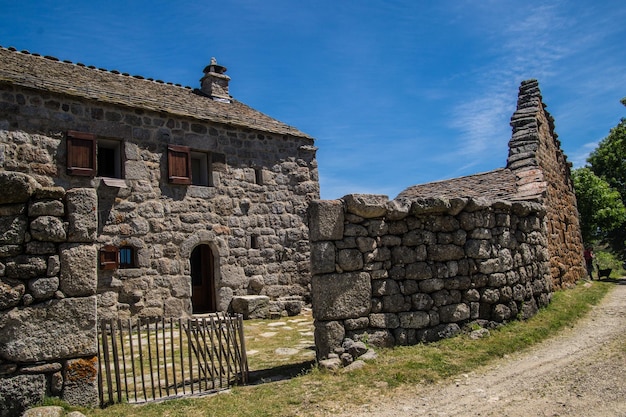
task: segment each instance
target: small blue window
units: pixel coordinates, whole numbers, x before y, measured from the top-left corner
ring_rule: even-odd
[[[135,260],[135,251],[133,247],[129,246],[123,246],[119,248],[119,268],[132,268],[136,267]]]

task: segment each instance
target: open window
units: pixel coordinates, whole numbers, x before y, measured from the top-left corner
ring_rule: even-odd
[[[170,182],[174,184],[180,184],[204,186],[214,186],[212,173],[216,165],[225,165],[225,155],[221,154],[191,150],[189,147],[178,145],[168,145],[168,177]]]
[[[121,144],[119,141],[111,140],[103,140],[101,139],[97,141],[97,176],[101,177],[118,178],[122,178],[121,159]]]
[[[67,171],[69,175],[89,176],[93,177],[96,173],[96,139],[95,135],[87,133],[74,131],[68,131],[67,136]]]
[[[192,174],[191,181],[192,185],[207,186],[212,185],[210,179],[210,161],[209,154],[205,152],[193,152],[193,150],[190,154],[191,160],[191,170]]]
[[[71,131],[67,131],[67,172],[71,175],[95,177],[94,176],[117,178],[122,178],[122,145],[120,141],[113,140],[99,139],[93,134],[83,132]]]

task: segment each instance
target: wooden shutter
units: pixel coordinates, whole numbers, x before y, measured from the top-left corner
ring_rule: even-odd
[[[67,171],[69,175],[91,176],[95,176],[96,170],[96,137],[92,134],[82,132],[68,131],[67,134]]]
[[[100,268],[104,270],[113,270],[119,268],[119,249],[115,246],[109,245],[105,245],[100,250]]]
[[[190,150],[187,146],[172,145],[168,145],[168,175],[170,183],[179,184],[191,184],[191,157]]]

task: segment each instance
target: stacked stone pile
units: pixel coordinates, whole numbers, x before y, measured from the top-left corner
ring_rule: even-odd
[[[312,243],[312,304],[315,321],[315,336],[319,359],[327,359],[348,338],[379,346],[405,345],[431,341],[458,334],[465,323],[480,320],[486,324],[530,317],[549,302],[553,288],[549,269],[544,208],[538,203],[483,200],[479,198],[417,198],[410,200],[388,200],[386,196],[366,195],[347,195],[342,200],[313,202],[310,209],[310,232]]]
[[[13,172],[0,172],[0,291],[0,416],[19,415],[25,408],[42,400],[45,395],[59,396],[74,404],[94,405],[98,403],[96,380],[97,371],[96,316],[96,248],[93,241],[95,237],[97,199],[93,190],[75,189],[67,192],[57,187],[42,188],[29,175]]]

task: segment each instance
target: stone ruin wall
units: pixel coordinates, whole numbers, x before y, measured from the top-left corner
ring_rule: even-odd
[[[570,164],[561,148],[560,142],[554,128],[554,119],[546,109],[536,80],[528,80],[521,83],[516,111],[510,120],[513,132],[509,147],[508,167],[516,173],[519,186],[527,189],[539,186],[545,189],[542,198],[542,203],[546,208],[547,239],[550,258],[551,273],[556,287],[565,287],[573,284],[586,274],[583,256],[583,244],[580,229],[576,198],[571,177]]]
[[[67,191],[60,187],[41,187],[31,176],[13,172],[0,172],[0,284],[0,390],[0,417],[20,415],[23,410],[43,400],[44,396],[57,396],[72,404],[92,406],[98,405],[97,374],[96,291],[97,264],[96,259],[97,198],[94,190],[77,188]]]
[[[308,300],[310,281],[309,245],[306,212],[309,201],[319,198],[319,186],[313,139],[266,133],[229,125],[205,122],[160,113],[91,102],[1,84],[3,92],[0,96],[0,169],[29,173],[43,186],[92,188],[97,192],[99,207],[98,245],[132,245],[137,251],[138,268],[109,271],[98,270],[98,299],[99,317],[128,317],[181,316],[189,313],[191,294],[189,256],[195,246],[202,243],[210,245],[219,262],[217,310],[226,310],[234,295],[264,295],[276,300],[293,296]],[[100,138],[123,141],[125,188],[109,187],[94,179],[67,175],[65,166],[66,154],[65,134],[66,130],[77,130],[96,134]],[[184,144],[194,149],[222,153],[226,156],[225,164],[215,164],[212,187],[173,185],[167,182],[167,143]],[[262,184],[257,184],[255,168],[261,170]],[[252,235],[258,246],[251,246]]]
[[[436,340],[458,334],[466,323],[477,322],[484,326],[533,315],[550,301],[553,289],[546,235],[545,208],[538,203],[497,201],[462,198],[434,198],[388,201],[386,196],[364,195],[348,195],[339,200],[313,202],[310,207],[309,220],[312,250],[312,303],[315,322],[315,337],[318,359],[331,357],[346,338],[365,341],[378,346],[408,345]]]

